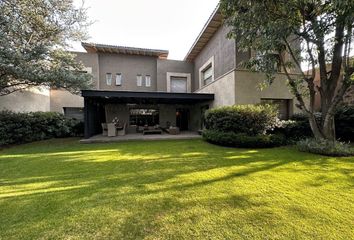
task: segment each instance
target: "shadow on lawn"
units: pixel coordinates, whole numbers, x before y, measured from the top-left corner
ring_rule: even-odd
[[[46,141],[46,146],[36,143],[5,150],[0,152],[0,207],[3,213],[0,219],[0,232],[10,233],[15,225],[29,234],[33,228],[44,233],[49,230],[44,228],[45,224],[61,226],[69,224],[73,221],[82,221],[84,232],[91,233],[89,221],[96,217],[102,219],[93,229],[99,228],[106,224],[116,226],[105,233],[116,237],[135,238],[151,234],[158,228],[163,218],[172,214],[178,221],[187,224],[203,217],[203,213],[190,213],[186,219],[180,212],[187,211],[197,204],[204,206],[211,211],[220,211],[220,207],[225,206],[242,209],[266,204],[248,195],[243,194],[220,197],[208,196],[206,188],[212,187],[218,183],[248,176],[266,171],[305,171],[303,166],[312,166],[312,172],[324,167],[331,168],[331,159],[297,152],[288,148],[279,148],[276,152],[271,149],[253,150],[223,148],[208,144],[198,140],[191,141],[132,142],[126,143],[81,145],[68,140],[58,141]],[[267,212],[259,212],[258,219],[267,219],[271,213]],[[70,233],[70,228],[60,228],[57,232]],[[195,194],[194,198],[184,198],[189,194]],[[108,210],[106,218],[103,217]]]

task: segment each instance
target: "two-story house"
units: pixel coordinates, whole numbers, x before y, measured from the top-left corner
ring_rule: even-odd
[[[101,133],[101,122],[111,122],[113,118],[117,118],[128,125],[128,133],[136,131],[136,126],[143,125],[177,126],[182,130],[190,130],[195,131],[202,128],[202,116],[205,110],[213,107],[238,104],[251,104],[265,102],[276,103],[279,107],[281,118],[288,118],[295,110],[294,97],[288,89],[286,77],[283,73],[279,72],[271,86],[261,90],[259,86],[265,78],[264,74],[251,72],[241,67],[240,63],[256,54],[251,50],[246,52],[240,51],[235,40],[225,38],[229,28],[223,24],[223,18],[218,8],[216,8],[198,36],[183,61],[168,60],[168,51],[164,50],[136,48],[89,43],[82,43],[86,53],[76,52],[77,59],[83,63],[88,73],[92,74],[94,90],[82,90],[82,96],[73,95],[63,90],[50,89],[50,111],[62,112],[69,116],[79,117],[84,115],[85,125],[85,138]]]

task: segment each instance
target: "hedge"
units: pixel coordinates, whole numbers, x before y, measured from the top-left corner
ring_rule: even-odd
[[[83,123],[77,120],[65,118],[63,114],[52,112],[40,112],[18,113],[7,111],[0,111],[0,145],[17,144],[30,142],[47,139],[54,138],[69,137],[82,135],[83,131]]]
[[[238,105],[216,108],[207,111],[205,117],[205,123],[206,129],[222,132],[244,133],[247,135],[253,136],[263,134],[268,130],[274,128],[276,123],[277,115],[277,111],[275,107],[270,105]]]
[[[205,121],[206,130],[204,130],[202,134],[204,139],[209,142],[225,146],[249,148],[258,148],[273,147],[282,145],[285,141],[283,135],[272,135],[266,134],[267,130],[273,129],[277,122],[277,111],[275,107],[270,105],[233,105],[235,106],[230,106],[212,109],[206,112]]]
[[[203,138],[207,141],[211,143],[220,145],[225,146],[233,147],[250,148],[266,148],[280,146],[285,144],[285,138],[281,135],[261,135],[263,134],[252,136],[246,135],[245,133],[241,133],[237,134],[233,132],[221,132],[214,130],[204,130],[202,134]]]

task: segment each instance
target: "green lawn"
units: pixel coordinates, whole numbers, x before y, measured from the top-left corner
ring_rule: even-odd
[[[354,158],[332,158],[298,152],[294,149],[289,147],[255,150],[225,148],[212,145],[199,140],[135,142],[104,144],[79,144],[77,139],[62,139],[34,143],[11,148],[0,151],[0,239],[185,239],[354,239]]]

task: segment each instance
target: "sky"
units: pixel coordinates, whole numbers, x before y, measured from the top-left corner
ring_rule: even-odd
[[[94,22],[89,28],[88,31],[90,37],[87,42],[124,46],[169,50],[169,59],[182,60],[187,53],[202,29],[204,25],[220,0],[85,0],[85,7],[88,8],[88,16],[90,20]],[[84,51],[79,42],[73,43],[73,50],[80,51]],[[75,4],[81,3],[81,0],[75,0]]]

